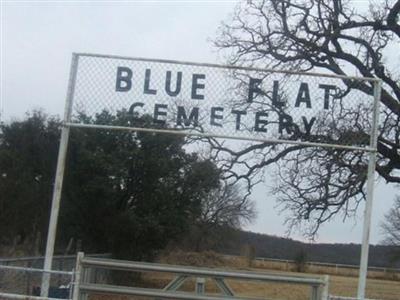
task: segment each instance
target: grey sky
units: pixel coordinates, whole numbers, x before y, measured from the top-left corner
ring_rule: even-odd
[[[209,41],[216,36],[217,27],[233,10],[236,1],[221,1],[185,2],[181,1],[133,2],[105,2],[61,1],[57,2],[9,1],[1,1],[1,99],[3,103],[3,120],[7,121],[13,118],[21,118],[29,110],[43,108],[47,113],[62,115],[64,104],[71,56],[71,52],[87,52],[142,57],[171,59],[202,62],[216,62],[223,63]],[[279,215],[272,197],[268,196],[265,186],[258,186],[253,196],[256,201],[259,214],[257,221],[246,229],[269,234],[283,235],[286,229],[282,224],[284,217]],[[360,207],[358,220],[349,220],[345,223],[338,219],[324,226],[321,230],[317,242],[350,242],[359,243],[361,239],[363,207]],[[372,243],[378,243],[381,239],[378,225],[384,214],[390,207],[395,194],[395,187],[389,187],[381,183],[377,189],[373,215]],[[367,5],[367,1],[358,1],[357,5]],[[300,238],[296,233],[291,237]]]

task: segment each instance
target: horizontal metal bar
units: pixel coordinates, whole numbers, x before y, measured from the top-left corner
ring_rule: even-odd
[[[4,258],[0,258],[0,264],[3,263],[16,262],[25,261],[44,260],[45,256],[32,256],[28,257],[20,257]],[[54,257],[53,255],[53,260],[70,259],[76,259],[76,255],[55,255]],[[112,255],[109,253],[105,253],[103,254],[89,254],[86,256],[91,257],[109,257]]]
[[[262,68],[228,65],[205,63],[194,62],[174,60],[161,59],[157,59],[138,57],[130,57],[113,55],[109,55],[88,53],[73,53],[79,56],[88,57],[93,57],[113,59],[129,60],[134,61],[151,62],[155,63],[176,64],[193,66],[215,68],[230,69],[261,72],[268,73],[282,73],[292,75],[299,75],[317,77],[322,77],[342,79],[347,79],[364,81],[368,81],[372,82],[379,81],[380,79],[371,77],[367,77],[347,76],[343,75],[331,74],[312,72],[301,72],[285,70],[275,70]]]
[[[285,140],[280,140],[264,138],[240,137],[236,136],[205,133],[195,132],[189,132],[181,130],[154,129],[150,128],[127,127],[121,126],[104,125],[92,124],[70,123],[64,123],[65,126],[81,128],[91,128],[115,130],[121,130],[132,131],[145,132],[158,133],[178,135],[183,136],[208,137],[228,139],[237,140],[241,140],[259,142],[264,142],[274,144],[283,144],[302,145],[308,147],[317,147],[330,148],[351,150],[355,150],[367,152],[376,152],[376,149],[372,148],[368,146],[364,147],[349,146],[343,145],[320,143]]]
[[[311,266],[316,266],[333,267],[337,267],[351,269],[358,269],[359,267],[359,265],[338,264],[336,264],[320,262],[307,262],[305,263]],[[368,267],[368,270],[375,269],[384,269],[386,268],[374,267]],[[400,269],[399,270],[400,272]]]
[[[60,300],[60,298],[53,298],[36,296],[24,295],[17,294],[7,293],[0,292],[0,299],[12,299],[31,300]]]
[[[130,295],[155,298],[171,299],[194,300],[226,300],[230,299],[239,300],[249,300],[262,299],[258,298],[246,298],[223,296],[217,296],[193,294],[185,292],[170,291],[166,291],[153,289],[140,288],[106,285],[84,284],[80,284],[80,292],[86,292],[101,293],[123,295]]]
[[[292,262],[296,262],[293,260],[283,259],[269,258],[259,257],[255,257],[255,260],[264,261],[279,262],[286,262],[284,263],[288,262],[290,263]]]
[[[338,263],[338,264],[335,263],[319,262],[310,261],[305,263],[308,265],[313,266],[319,266],[336,267],[352,269],[358,269],[359,265],[342,264]],[[258,261],[272,262],[291,263],[295,263],[295,261],[293,260],[280,259],[272,258],[256,257],[255,260]],[[368,269],[370,271],[385,271],[400,272],[400,268],[383,267],[369,266]],[[225,257],[234,257],[236,256],[228,255],[222,255]]]
[[[28,272],[45,273],[54,274],[69,275],[73,275],[73,272],[64,271],[52,270],[48,270],[33,268],[24,267],[12,266],[4,265],[0,265],[0,270],[8,270],[23,271]]]
[[[27,261],[44,260],[44,256],[33,256],[31,257],[26,257],[8,258],[0,258],[0,263],[16,262]],[[76,257],[76,255],[69,255],[65,256],[54,256],[53,259],[75,259]]]
[[[108,269],[132,271],[142,271],[163,272],[186,275],[197,277],[221,277],[235,279],[266,281],[291,283],[298,284],[321,285],[325,283],[322,278],[287,276],[285,276],[274,274],[247,272],[236,272],[214,269],[182,266],[148,263],[142,262],[128,261],[109,259],[104,259],[88,258],[84,257],[81,262],[84,267],[106,268]]]
[[[359,269],[359,265],[340,264],[336,264],[319,262],[306,262],[307,265],[314,266],[332,267],[336,267],[348,269],[354,269],[358,270]],[[400,269],[398,268],[393,268],[379,267],[369,266],[368,269],[368,271],[379,271],[383,272],[385,271],[400,272]]]
[[[359,298],[355,297],[338,296],[330,295],[329,298],[329,300],[359,300]],[[364,300],[378,300],[376,299],[364,298]]]

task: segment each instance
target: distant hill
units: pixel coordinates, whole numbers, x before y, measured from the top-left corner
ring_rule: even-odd
[[[307,261],[334,263],[357,265],[359,264],[361,247],[359,244],[313,244],[305,243],[291,239],[256,233],[244,231],[235,231],[230,236],[230,242],[214,250],[228,254],[236,255],[240,255],[241,249],[244,245],[249,245],[253,246],[257,257],[262,257],[293,260],[300,251],[304,250],[307,254]],[[370,246],[369,266],[400,268],[400,261],[394,262],[392,258],[396,247],[377,245]]]

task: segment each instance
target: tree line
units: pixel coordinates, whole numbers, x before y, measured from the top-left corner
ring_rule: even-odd
[[[70,135],[57,236],[57,243],[59,252],[73,241],[79,242],[81,248],[90,252],[111,252],[115,257],[130,259],[151,259],[155,252],[172,243],[185,245],[200,250],[210,242],[210,231],[216,227],[240,227],[243,222],[251,221],[255,215],[254,208],[249,198],[241,193],[239,186],[231,186],[222,180],[221,171],[213,161],[187,149],[185,138],[180,136],[138,132],[80,129],[73,128]],[[51,117],[40,111],[35,111],[28,114],[24,120],[16,121],[1,126],[0,145],[0,228],[1,244],[14,246],[25,245],[25,250],[32,253],[35,247],[39,247],[39,252],[43,252],[49,216],[60,134],[61,122],[57,117]],[[82,114],[77,118],[91,124],[134,125],[133,122],[140,122],[143,127],[151,120],[145,116],[138,119],[121,112],[114,114],[104,111],[93,117]]]

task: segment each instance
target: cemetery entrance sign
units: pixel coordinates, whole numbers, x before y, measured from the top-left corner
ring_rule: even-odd
[[[69,131],[72,127],[143,131],[193,136],[245,140],[257,142],[299,144],[311,147],[326,147],[369,152],[368,180],[362,253],[360,266],[359,299],[364,297],[369,237],[369,229],[372,201],[379,104],[381,83],[378,79],[340,76],[324,74],[289,72],[256,68],[162,60],[90,54],[73,54],[58,161],[46,252],[45,270],[50,270],[53,252]],[[103,113],[122,116],[117,123],[107,118],[96,118],[95,124],[93,116]],[[48,288],[48,275],[44,275],[41,295],[46,297]]]

